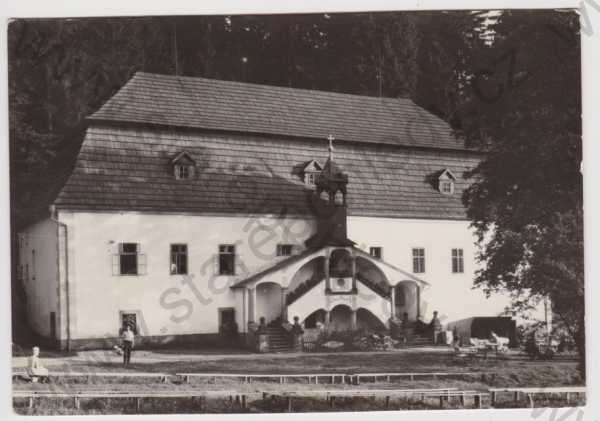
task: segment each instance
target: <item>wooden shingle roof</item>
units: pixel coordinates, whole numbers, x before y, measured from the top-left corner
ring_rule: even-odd
[[[322,139],[332,132],[339,141],[361,142],[447,149],[464,149],[464,142],[456,138],[448,124],[415,104],[412,100],[405,98],[382,98],[217,80],[194,77],[171,76],[137,72],[128,83],[89,118],[95,120],[142,123],[181,127]]]
[[[58,208],[88,210],[216,213],[221,214],[268,214],[311,215],[313,207],[314,190],[304,184],[296,169],[310,160],[325,162],[328,156],[326,141],[261,135],[193,130],[95,122],[88,129],[73,172],[55,201]],[[466,219],[465,210],[461,201],[461,194],[468,184],[463,177],[464,171],[479,163],[479,155],[463,151],[415,148],[347,142],[337,142],[334,162],[348,175],[348,215],[448,219]],[[185,150],[195,162],[196,168],[192,179],[176,180],[173,175],[172,158]],[[454,195],[444,195],[437,190],[437,177],[442,169],[448,169],[457,177]]]

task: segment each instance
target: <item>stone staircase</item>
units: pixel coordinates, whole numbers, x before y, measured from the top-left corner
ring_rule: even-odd
[[[274,323],[267,326],[267,332],[269,339],[269,352],[289,352],[294,351],[288,333],[281,325]]]
[[[410,326],[403,331],[406,335],[406,341],[405,346],[411,348],[427,347],[434,346],[434,343],[432,334],[428,333],[417,332],[413,322]]]
[[[434,346],[433,338],[428,335],[428,336],[421,335],[417,334],[413,335],[408,336],[406,346],[412,348],[427,347]]]

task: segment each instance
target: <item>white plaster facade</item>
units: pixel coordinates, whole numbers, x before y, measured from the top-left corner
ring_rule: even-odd
[[[36,223],[21,233],[19,252],[24,281],[31,325],[41,335],[63,341],[117,336],[120,323],[120,312],[136,312],[142,335],[159,336],[218,333],[219,327],[219,309],[236,308],[236,323],[243,332],[248,324],[248,291],[229,287],[256,272],[273,265],[277,261],[276,248],[278,243],[295,244],[299,250],[316,229],[313,219],[289,218],[176,214],[155,214],[136,212],[88,212],[59,210],[56,221],[49,219]],[[348,236],[367,252],[370,246],[383,247],[383,260],[408,273],[406,278],[400,272],[388,273],[391,285],[406,281],[412,270],[412,247],[425,248],[425,272],[415,275],[429,283],[421,295],[421,317],[428,322],[433,311],[438,310],[443,322],[474,316],[491,316],[500,314],[509,303],[509,298],[499,295],[486,299],[482,291],[471,289],[476,268],[474,238],[467,221],[401,219],[349,216],[348,221]],[[146,271],[139,275],[114,275],[111,262],[121,242],[138,243],[146,261]],[[288,310],[289,320],[298,315],[301,320],[319,308],[328,309],[349,298],[325,297],[320,284],[291,304]],[[354,307],[368,309],[383,322],[389,317],[389,302],[358,282],[360,292]],[[236,244],[236,276],[217,275],[216,255],[220,244]],[[170,244],[183,243],[188,245],[189,275],[170,275]],[[259,300],[256,316],[273,319],[282,308],[278,292],[271,292]],[[265,277],[261,283],[274,282],[285,288],[293,288],[292,279],[303,262]],[[464,273],[451,273],[451,248],[462,248],[464,252]],[[51,332],[50,313],[55,312],[56,330]],[[368,295],[375,296],[375,300],[365,300]]]

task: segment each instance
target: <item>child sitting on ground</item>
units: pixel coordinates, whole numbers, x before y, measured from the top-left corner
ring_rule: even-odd
[[[43,366],[39,357],[39,351],[40,353],[39,347],[35,346],[37,347],[33,347],[33,354],[29,359],[27,372],[32,381],[33,382],[37,382],[40,378],[48,380],[48,369]]]

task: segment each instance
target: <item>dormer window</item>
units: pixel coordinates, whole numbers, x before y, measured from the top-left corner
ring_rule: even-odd
[[[452,173],[449,169],[444,169],[441,173],[438,178],[438,189],[442,194],[446,195],[450,195],[454,194],[456,177]]]
[[[302,178],[305,184],[310,187],[314,187],[316,184],[317,178],[321,171],[322,167],[317,161],[313,160],[307,162],[302,169]]]
[[[195,162],[189,153],[185,151],[183,151],[176,156],[172,161],[175,179],[180,180],[184,180],[193,178],[194,174],[195,166]]]

